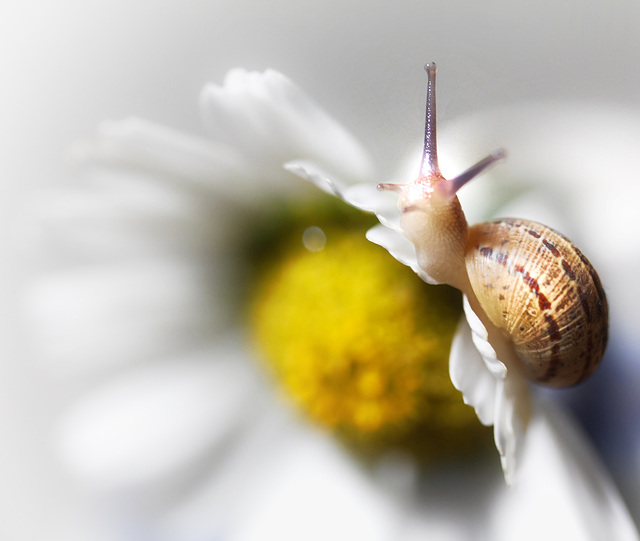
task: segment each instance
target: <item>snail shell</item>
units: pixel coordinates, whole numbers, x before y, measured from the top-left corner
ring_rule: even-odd
[[[607,340],[608,307],[605,295],[596,271],[583,254],[567,238],[547,227],[531,221],[515,219],[504,219],[474,225],[469,229],[468,244],[465,260],[472,289],[490,321],[509,335],[526,376],[533,381],[552,386],[569,386],[581,382],[594,371],[603,355]]]

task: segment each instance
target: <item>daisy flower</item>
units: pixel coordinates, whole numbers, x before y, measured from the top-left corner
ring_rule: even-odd
[[[73,149],[88,179],[47,197],[46,236],[51,266],[31,293],[30,310],[40,331],[37,344],[47,362],[74,375],[69,394],[90,385],[94,390],[72,404],[57,433],[58,448],[68,464],[131,520],[126,535],[171,538],[277,539],[409,539],[429,535],[444,539],[472,539],[480,532],[491,539],[530,538],[637,539],[635,530],[613,485],[578,431],[554,405],[534,399],[527,434],[513,415],[529,389],[509,379],[470,310],[460,321],[455,292],[424,284],[374,246],[355,239],[369,224],[367,216],[320,198],[285,170],[306,177],[323,190],[378,216],[383,225],[372,228],[367,236],[420,274],[413,248],[399,230],[399,214],[390,195],[376,193],[373,162],[357,140],[281,73],[233,70],[222,86],[208,85],[200,97],[207,139],[187,135],[140,119],[105,124],[96,138]],[[481,447],[484,432],[457,392],[445,384],[450,349],[451,377],[484,424],[494,424],[509,482],[514,478],[518,450],[517,486],[507,489],[487,462],[450,462],[423,470],[409,456],[434,456]],[[264,374],[252,361],[261,354],[290,397],[287,403],[275,401]],[[246,337],[250,327],[255,346]],[[308,419],[326,428],[318,431]]]

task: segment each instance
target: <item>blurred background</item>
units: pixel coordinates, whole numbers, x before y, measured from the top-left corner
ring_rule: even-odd
[[[0,498],[2,539],[116,540],[117,536],[106,529],[96,532],[81,485],[62,469],[51,450],[50,428],[64,399],[47,370],[28,354],[30,337],[19,324],[23,290],[31,271],[28,265],[30,230],[25,214],[34,190],[66,181],[70,174],[66,156],[72,142],[93,134],[100,121],[136,115],[194,134],[202,133],[197,103],[198,92],[207,81],[221,82],[227,70],[237,66],[260,70],[271,67],[288,75],[356,135],[373,154],[387,158],[378,164],[380,180],[396,177],[401,164],[419,146],[424,119],[424,62],[435,60],[439,66],[439,121],[449,143],[463,146],[466,154],[459,159],[469,164],[499,144],[513,151],[502,176],[531,168],[530,178],[545,173],[550,164],[560,164],[562,177],[576,163],[576,182],[568,187],[582,211],[570,211],[570,232],[601,271],[612,306],[612,355],[624,359],[600,377],[596,391],[611,397],[611,388],[620,391],[604,417],[598,417],[577,391],[566,398],[581,414],[617,479],[637,521],[640,516],[638,422],[637,318],[634,308],[640,300],[636,276],[640,259],[637,212],[638,192],[636,151],[640,142],[640,5],[634,2],[520,1],[461,2],[402,0],[391,3],[365,1],[215,0],[78,2],[69,0],[20,2],[5,0],[0,5],[0,235],[4,257],[0,269],[1,312],[0,375]],[[601,183],[579,182],[594,160]],[[561,143],[571,152],[569,165],[562,165],[562,155],[545,156]],[[525,134],[514,119],[533,129]]]

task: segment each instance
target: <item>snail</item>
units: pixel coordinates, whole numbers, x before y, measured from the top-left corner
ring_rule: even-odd
[[[438,165],[436,134],[435,63],[425,65],[428,78],[424,149],[418,179],[405,184],[385,183],[378,185],[379,190],[397,191],[402,230],[414,246],[422,278],[436,284],[447,284],[458,289],[467,297],[469,305],[486,328],[489,341],[502,361],[531,381],[553,387],[571,386],[585,380],[600,363],[606,346],[608,334],[608,307],[605,294],[596,271],[579,249],[563,235],[539,223],[522,219],[498,219],[469,226],[456,194],[461,187],[505,155],[503,150],[497,150],[454,179],[444,179]]]

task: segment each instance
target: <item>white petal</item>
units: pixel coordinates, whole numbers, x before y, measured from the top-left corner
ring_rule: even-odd
[[[287,175],[282,173],[280,161],[271,167],[258,167],[251,157],[224,143],[191,136],[142,119],[131,118],[117,122],[106,122],[101,125],[98,135],[92,140],[81,142],[75,146],[73,155],[79,163],[113,168],[106,175],[97,168],[90,171],[92,181],[100,177],[103,185],[114,185],[122,187],[133,182],[146,182],[174,190],[175,195],[181,198],[188,196],[199,203],[206,202],[214,214],[231,206],[236,209],[263,205],[265,196],[272,197],[273,191],[294,190],[302,188]]]
[[[394,534],[404,510],[377,486],[373,478],[329,435],[289,419],[288,425],[275,426],[271,423],[258,428],[259,434],[253,432],[236,447],[232,456],[207,482],[201,494],[171,517],[169,525],[175,539],[218,537],[238,541],[277,539],[284,541],[326,539],[344,540],[360,538],[385,540],[397,538]]]
[[[493,412],[494,420],[494,437],[497,449],[500,454],[503,471],[508,485],[513,483],[516,475],[518,462],[522,447],[522,443],[529,414],[530,402],[530,392],[527,384],[519,374],[514,370],[508,373],[505,365],[499,360],[493,347],[489,342],[487,330],[470,306],[466,295],[463,302],[466,317],[472,332],[472,340],[477,350],[480,354],[487,370],[496,381]],[[487,395],[480,395],[487,399]]]
[[[212,193],[212,187],[217,187],[215,180],[224,180],[229,186],[229,197],[236,196],[239,203],[237,179],[249,177],[252,171],[246,158],[235,149],[229,146],[188,135],[142,119],[131,118],[121,121],[104,123],[100,126],[98,135],[94,140],[81,142],[72,149],[74,157],[79,161],[95,161],[115,166],[132,168],[147,172],[166,182],[179,184],[181,190],[202,196]]]
[[[373,473],[347,455],[331,438],[288,414],[273,415],[275,407],[263,412],[268,422],[252,423],[251,429],[203,484],[202,491],[169,517],[165,527],[171,534],[166,539],[201,539],[218,538],[248,541],[268,539],[289,540],[306,539],[354,539],[366,534],[367,539],[434,539],[452,541],[466,540],[477,528],[478,492],[482,490],[476,473],[465,470],[462,478],[471,474],[476,490],[467,490],[462,498],[455,483],[451,484],[451,472],[429,478],[428,502],[418,483],[418,471],[412,458],[400,466],[396,460]],[[460,507],[471,512],[460,514]]]
[[[472,332],[472,339],[486,366],[493,376],[499,379],[504,379],[507,374],[507,368],[497,357],[495,350],[488,340],[488,334],[486,329],[469,304],[466,294],[463,298],[463,305],[466,317]]]
[[[284,168],[294,174],[311,182],[324,191],[339,198],[353,206],[367,212],[375,213],[382,224],[396,231],[401,232],[401,214],[397,207],[397,198],[392,194],[378,191],[373,183],[362,183],[350,185],[344,180],[328,174],[318,164],[308,160],[294,160],[284,164]]]
[[[228,315],[216,308],[224,299],[224,291],[215,285],[223,282],[223,277],[213,268],[209,268],[195,261],[183,263],[169,259],[152,259],[136,262],[80,267],[67,271],[61,271],[39,279],[32,287],[27,302],[27,311],[37,337],[35,344],[42,359],[55,369],[74,372],[92,371],[166,354],[179,348],[196,345],[208,339],[214,331],[223,325]]]
[[[63,458],[70,467],[98,489],[123,488],[161,478],[184,468],[217,445],[224,443],[229,434],[240,427],[255,404],[255,383],[247,360],[241,358],[243,354],[238,344],[231,343],[214,350],[209,350],[194,357],[144,366],[94,392],[78,403],[62,421],[57,432],[58,447]]]
[[[555,540],[598,541],[602,540],[635,541],[639,539],[638,533],[615,487],[584,436],[563,412],[549,404],[538,404],[529,427],[517,482],[513,488],[503,492],[496,500],[492,509],[492,530],[487,537],[496,541],[505,541],[515,539],[524,541]]]
[[[269,138],[269,123],[265,121],[265,116],[271,116],[270,101],[264,79],[258,73],[235,69],[226,74],[224,85],[209,84],[204,87],[200,95],[201,113],[208,133],[212,139],[222,141],[239,149],[254,161],[267,163],[270,155],[274,154],[278,143]]]
[[[131,182],[126,189],[101,189],[95,186],[82,186],[38,194],[28,209],[31,223],[32,244],[37,250],[36,257],[47,256],[55,261],[70,257],[74,263],[111,262],[124,258],[147,258],[160,255],[193,257],[210,251],[222,241],[217,238],[213,220],[205,214],[197,203],[162,190],[142,189],[140,183]]]
[[[211,84],[204,88],[201,97],[202,110],[206,125],[213,138],[226,141],[245,155],[250,156],[256,164],[265,167],[278,167],[282,163],[296,159],[315,160],[331,173],[350,181],[370,179],[372,170],[370,158],[359,142],[298,87],[285,76],[273,70],[268,70],[263,73],[235,69],[229,72],[222,87]]]
[[[410,267],[422,280],[430,284],[439,284],[427,274],[419,267],[416,257],[415,248],[411,242],[401,233],[382,225],[372,227],[367,231],[366,236],[368,240],[385,248],[396,259],[403,264]]]
[[[290,406],[270,399],[263,407],[253,413],[246,429],[236,437],[226,453],[219,457],[215,465],[207,470],[201,470],[199,477],[201,482],[161,519],[163,530],[172,534],[167,539],[190,539],[229,538],[231,533],[243,528],[247,518],[253,511],[258,502],[271,487],[274,469],[280,465],[285,450],[302,439],[316,436],[306,422],[300,420]]]
[[[450,375],[453,386],[462,393],[464,402],[474,408],[479,419],[483,424],[488,426],[494,424],[494,416],[497,379],[491,374],[474,344],[471,330],[464,316],[460,321],[452,342],[449,364]]]
[[[501,463],[505,479],[508,486],[512,486],[516,478],[525,437],[526,424],[529,417],[529,390],[525,381],[516,374],[509,373],[504,379],[498,379],[496,387],[496,398],[494,426],[494,440],[501,459]]]
[[[284,169],[295,175],[311,182],[325,192],[344,200],[343,193],[345,187],[344,183],[328,176],[314,163],[303,160],[295,160],[284,163]]]
[[[271,477],[261,491],[262,497],[251,515],[251,521],[245,521],[244,527],[233,539],[237,541],[256,541],[266,539],[320,541],[331,540],[342,541],[357,539],[382,540],[398,538],[394,535],[397,525],[398,511],[377,488],[363,470],[337,445],[327,438],[319,436],[315,438],[307,438],[289,446],[274,466]]]
[[[343,193],[344,200],[357,208],[366,211],[375,213],[382,224],[397,231],[401,232],[401,214],[397,206],[397,196],[394,194],[377,190],[376,185],[369,183],[360,183],[346,188]]]
[[[492,505],[492,491],[499,489],[506,490],[505,483],[485,459],[471,461],[455,461],[449,464],[440,463],[431,468],[418,468],[419,482],[413,491],[406,491],[402,504],[404,513],[399,522],[400,531],[390,539],[405,541],[423,541],[427,540],[448,541],[463,541],[487,539],[486,517]],[[385,487],[387,495],[392,487]]]

